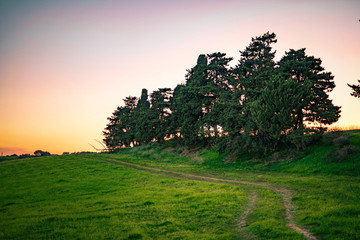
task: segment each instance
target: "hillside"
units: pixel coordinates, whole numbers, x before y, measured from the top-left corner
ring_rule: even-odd
[[[284,151],[260,157],[249,153],[235,160],[230,158],[226,153],[220,154],[214,149],[198,151],[176,148],[172,143],[162,146],[155,144],[137,148],[116,154],[82,154],[62,156],[52,156],[0,162],[0,239],[9,239],[181,239],[359,239],[360,219],[360,182],[359,169],[360,131],[346,132],[349,138],[334,133],[305,151],[298,153]],[[340,155],[350,149],[347,156]]]
[[[190,149],[179,146],[170,141],[162,146],[155,143],[149,145],[128,150],[121,152],[123,153],[149,160],[165,162],[198,166],[208,169],[213,169],[217,171],[238,171],[243,172],[256,171],[275,172],[305,174],[360,176],[360,130],[353,130],[351,131],[342,131],[326,133],[323,138],[313,143],[304,150],[298,150],[290,148],[286,148],[282,150],[260,155],[255,152],[250,152],[244,151],[237,155],[230,155],[226,153],[219,153],[217,148],[207,149]]]

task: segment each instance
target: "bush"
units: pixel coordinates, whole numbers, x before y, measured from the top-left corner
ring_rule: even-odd
[[[346,160],[351,154],[355,152],[356,149],[352,146],[350,145],[348,145],[341,148],[339,148],[334,151],[329,153],[329,162],[341,162]]]
[[[40,150],[36,150],[34,153],[34,156],[50,156],[51,154],[49,152]]]
[[[344,161],[352,154],[357,150],[354,146],[350,145],[350,141],[348,136],[344,134],[338,133],[337,134],[333,134],[328,137],[328,141],[330,139],[332,143],[336,146],[335,150],[330,152],[327,156],[328,160],[326,161],[331,162],[340,162]]]
[[[333,143],[338,147],[340,148],[350,145],[350,141],[348,137],[349,136],[342,135],[338,137],[334,139],[333,138]]]

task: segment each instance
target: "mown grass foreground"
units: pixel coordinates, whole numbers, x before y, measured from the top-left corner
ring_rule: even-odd
[[[360,239],[360,150],[360,132],[351,132],[350,136],[351,144],[356,150],[349,158],[341,161],[335,161],[328,157],[340,149],[332,145],[321,143],[313,147],[303,156],[273,164],[260,164],[252,165],[245,162],[224,162],[225,156],[213,150],[204,151],[195,156],[185,157],[166,147],[148,146],[117,154],[104,154],[53,156],[0,162],[0,239],[305,239],[304,236],[287,226],[286,211],[283,197],[277,189],[287,189],[291,194],[292,214],[297,225],[308,230],[318,239]],[[201,176],[208,178],[221,178],[244,183],[216,182],[201,180]],[[137,169],[131,168],[131,165],[143,166]],[[199,177],[191,179],[190,174]],[[169,173],[179,172],[183,175]]]
[[[244,209],[247,200],[245,191],[239,187],[225,184],[217,184],[179,179],[148,173],[98,161],[88,156],[55,156],[3,162],[0,165],[1,176],[0,181],[0,239],[237,239],[238,233],[235,227],[237,218]]]

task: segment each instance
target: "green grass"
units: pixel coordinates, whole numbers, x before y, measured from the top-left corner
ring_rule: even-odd
[[[312,146],[305,151],[297,158],[286,161],[280,162],[269,167],[269,170],[275,171],[286,172],[309,174],[337,175],[360,176],[360,131],[351,131],[341,134],[337,134],[332,133],[333,136],[329,136],[330,139],[326,139],[318,144]],[[349,139],[350,145],[353,149],[353,153],[350,154],[343,159],[336,159],[336,154],[342,150],[343,148],[335,146],[331,141],[340,137],[336,135],[347,135]]]
[[[34,158],[26,160],[17,160],[0,163],[0,239],[237,239],[236,219],[244,209],[246,201],[246,194],[244,190],[238,187],[224,184],[216,184],[171,178],[130,169],[94,160],[89,157],[72,155],[70,156]]]
[[[299,151],[291,150],[286,150],[261,156],[246,152],[234,159],[228,159],[228,153],[219,153],[216,148],[194,152],[188,156],[179,154],[185,151],[188,153],[189,151],[170,142],[166,146],[161,146],[156,143],[148,144],[150,145],[135,148],[124,152],[128,156],[141,158],[143,161],[170,164],[182,164],[196,166],[201,166],[201,168],[206,168],[210,171],[236,171],[249,172],[264,171],[292,173],[311,175],[315,174],[319,175],[337,175],[360,176],[360,130],[354,130],[352,131],[326,134],[323,139],[304,150]],[[349,146],[353,147],[353,152],[347,155],[342,159],[335,159],[336,153],[344,147],[337,147],[333,142],[341,136],[346,136],[349,140]]]
[[[355,150],[345,158],[332,158],[335,152],[344,148],[333,143],[338,136],[329,135],[329,139],[320,142],[303,151],[296,154],[281,153],[276,156],[251,157],[249,153],[234,161],[230,161],[227,154],[219,154],[215,148],[196,152],[174,146],[170,141],[164,147],[154,144],[137,148],[117,154],[104,154],[57,156],[35,158],[0,162],[0,239],[237,239],[247,233],[259,239],[304,239],[303,236],[286,227],[285,212],[281,197],[269,188],[249,185],[231,185],[223,183],[211,183],[175,178],[128,168],[119,165],[107,163],[101,160],[119,160],[176,171],[231,179],[262,182],[277,187],[284,187],[292,191],[296,223],[308,229],[319,239],[360,239],[360,131],[351,131],[346,133],[349,139],[349,143]],[[237,221],[247,207],[248,197],[251,192],[257,192],[257,202],[249,216],[245,232],[240,232]]]
[[[294,191],[293,200],[296,212],[295,218],[299,224],[308,228],[320,239],[360,239],[360,131],[350,131],[345,134],[349,136],[350,144],[356,150],[345,159],[334,161],[330,158],[339,147],[333,144],[333,139],[339,137],[331,135],[326,139],[295,155],[289,159],[281,159],[272,163],[271,157],[249,161],[249,156],[245,156],[243,162],[241,158],[236,161],[226,161],[226,154],[220,154],[214,149],[201,152],[191,157],[180,156],[175,150],[168,149],[164,152],[164,147],[148,146],[145,149],[141,147],[119,155],[115,154],[108,156],[151,166],[164,168],[177,171],[224,177],[232,179],[267,182],[277,186],[282,186]],[[269,194],[262,195],[262,202],[270,204],[258,204],[255,208],[251,218],[252,223],[247,230],[257,234],[259,238],[266,239],[273,238],[296,239],[282,228],[281,207],[280,202],[275,206],[270,205],[277,202]],[[279,209],[271,218],[267,216],[265,219],[259,215],[269,213],[271,209]],[[147,151],[146,158],[142,155]]]
[[[286,226],[284,209],[281,202],[281,198],[271,190],[265,189],[263,188],[258,191],[259,197],[254,209],[249,218],[249,225],[248,230],[258,236],[258,239],[294,239],[292,240],[301,239],[307,239],[303,237],[303,236],[288,228]]]

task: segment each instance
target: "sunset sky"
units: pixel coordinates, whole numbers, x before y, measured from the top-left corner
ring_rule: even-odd
[[[307,54],[322,58],[325,71],[331,71],[335,77],[336,89],[329,95],[336,105],[342,106],[342,115],[336,126],[360,126],[360,99],[352,97],[347,83],[355,84],[360,77],[360,0],[295,1],[286,0],[209,0],[148,0],[117,1],[113,0],[52,1],[30,0],[0,1],[0,154],[31,153],[38,149],[55,153],[94,150],[89,144],[101,147],[95,140],[101,140],[103,130],[115,108],[123,103],[122,99],[129,95],[140,96],[142,87],[151,91],[161,87],[173,88],[184,80],[185,70],[194,67],[198,54],[208,54],[220,51],[234,58],[232,66],[236,65],[242,51],[250,42],[252,37],[258,36],[268,31],[277,33],[278,42],[274,46],[277,61],[290,49],[307,48]]]

